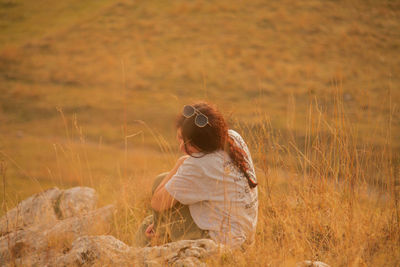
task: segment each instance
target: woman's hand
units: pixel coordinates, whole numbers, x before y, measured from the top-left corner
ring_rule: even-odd
[[[146,237],[151,238],[155,236],[154,225],[154,223],[151,224],[146,228],[145,233]]]

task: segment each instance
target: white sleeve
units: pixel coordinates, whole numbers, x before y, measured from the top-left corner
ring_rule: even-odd
[[[201,168],[191,161],[191,158],[188,158],[179,168],[176,173],[167,183],[165,187],[171,196],[181,203],[185,205],[193,204],[208,199],[208,194],[204,180],[203,172]]]

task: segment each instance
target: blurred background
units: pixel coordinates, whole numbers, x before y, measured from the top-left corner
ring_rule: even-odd
[[[387,0],[233,1],[187,1],[69,0],[59,1],[0,0],[0,158],[3,167],[1,200],[10,208],[23,198],[52,186],[63,188],[79,185],[93,186],[100,192],[103,203],[118,201],[119,197],[132,194],[131,189],[148,191],[155,175],[170,168],[178,155],[175,139],[174,121],[184,104],[200,100],[216,103],[233,128],[238,129],[259,152],[271,156],[264,159],[266,164],[275,164],[277,173],[290,161],[306,154],[307,147],[312,147],[316,136],[336,136],[332,127],[345,123],[355,148],[384,158],[393,179],[399,174],[400,130],[399,102],[400,98],[400,2]],[[290,143],[296,144],[296,156],[273,158],[275,146],[290,147]],[[378,166],[363,178],[375,185],[386,184],[377,175]],[[266,126],[273,135],[251,140],[251,133]],[[281,138],[275,143],[270,139],[275,136]],[[264,160],[255,154],[256,162]],[[257,147],[263,139],[266,145]]]

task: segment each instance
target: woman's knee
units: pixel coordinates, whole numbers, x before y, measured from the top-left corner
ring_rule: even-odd
[[[166,176],[167,174],[168,176],[168,172],[164,172],[164,173],[159,174],[155,179],[153,183],[152,190],[152,195],[153,195],[158,186]]]

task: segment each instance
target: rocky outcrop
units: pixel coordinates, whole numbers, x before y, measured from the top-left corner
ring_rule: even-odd
[[[57,200],[61,194],[61,191],[57,188],[53,188],[30,197],[19,203],[16,207],[11,210],[7,212],[7,214],[0,219],[0,237],[8,233],[33,225],[42,225],[51,224],[57,221],[57,215],[54,207]]]
[[[60,253],[64,253],[70,249],[69,247],[73,240],[84,235],[99,234],[109,231],[110,222],[115,208],[111,205],[96,210],[97,200],[97,196],[93,189],[85,187],[76,187],[68,190],[60,190],[57,188],[53,188],[33,196],[21,202],[13,209],[0,219],[0,229],[2,230],[0,236],[0,265],[9,263],[26,266],[33,265],[44,265],[52,258]]]
[[[142,248],[133,248],[112,236],[106,234],[110,232],[110,228],[115,208],[111,205],[96,209],[97,201],[96,193],[93,189],[85,187],[77,187],[66,190],[61,190],[57,188],[53,188],[28,198],[20,203],[0,219],[0,266],[45,266],[49,267],[62,266],[173,266],[206,266],[205,259],[225,249],[209,239],[191,240],[183,240],[159,246]],[[309,266],[330,267],[322,262],[303,261],[298,266]]]
[[[67,218],[80,215],[85,214],[95,209],[97,205],[97,195],[94,189],[87,187],[75,187],[63,191],[58,199],[58,207],[56,204],[56,210],[55,210],[60,218]]]
[[[133,248],[112,236],[103,234],[109,233],[115,207],[111,205],[96,209],[97,199],[95,190],[87,187],[76,187],[66,190],[61,190],[57,188],[50,189],[26,199],[0,219],[0,266],[133,266],[165,266],[166,264],[176,266],[203,266],[202,260],[218,251],[218,246],[211,240],[184,240],[155,247],[141,248]]]
[[[112,236],[85,236],[79,238],[73,242],[71,250],[47,266],[133,266],[192,266],[207,266],[201,260],[216,253],[218,249],[217,245],[211,240],[207,239],[195,240],[183,240],[167,244],[160,246],[136,249],[128,246]]]
[[[58,258],[52,263],[48,265],[61,266],[106,266],[104,265],[113,266],[132,266],[134,261],[134,255],[131,248],[121,241],[109,235],[105,235],[101,236],[84,236],[77,239],[72,243],[72,248],[64,255]]]
[[[319,261],[317,261],[305,260],[305,261],[297,263],[296,267],[330,267],[329,265],[323,262]]]
[[[201,260],[219,252],[219,250],[224,248],[219,246],[213,241],[209,239],[201,239],[197,240],[183,240],[167,244],[160,246],[138,249],[134,251],[136,261],[139,265],[150,266],[164,266],[168,265],[177,266],[206,266]]]
[[[75,187],[67,190],[61,190],[57,188],[52,188],[38,194],[32,196],[24,200],[0,219],[0,236],[34,225],[37,227],[43,226],[47,227],[55,223],[60,220],[70,217],[87,213],[90,211],[95,209],[97,204],[97,197],[94,189],[86,187]]]

